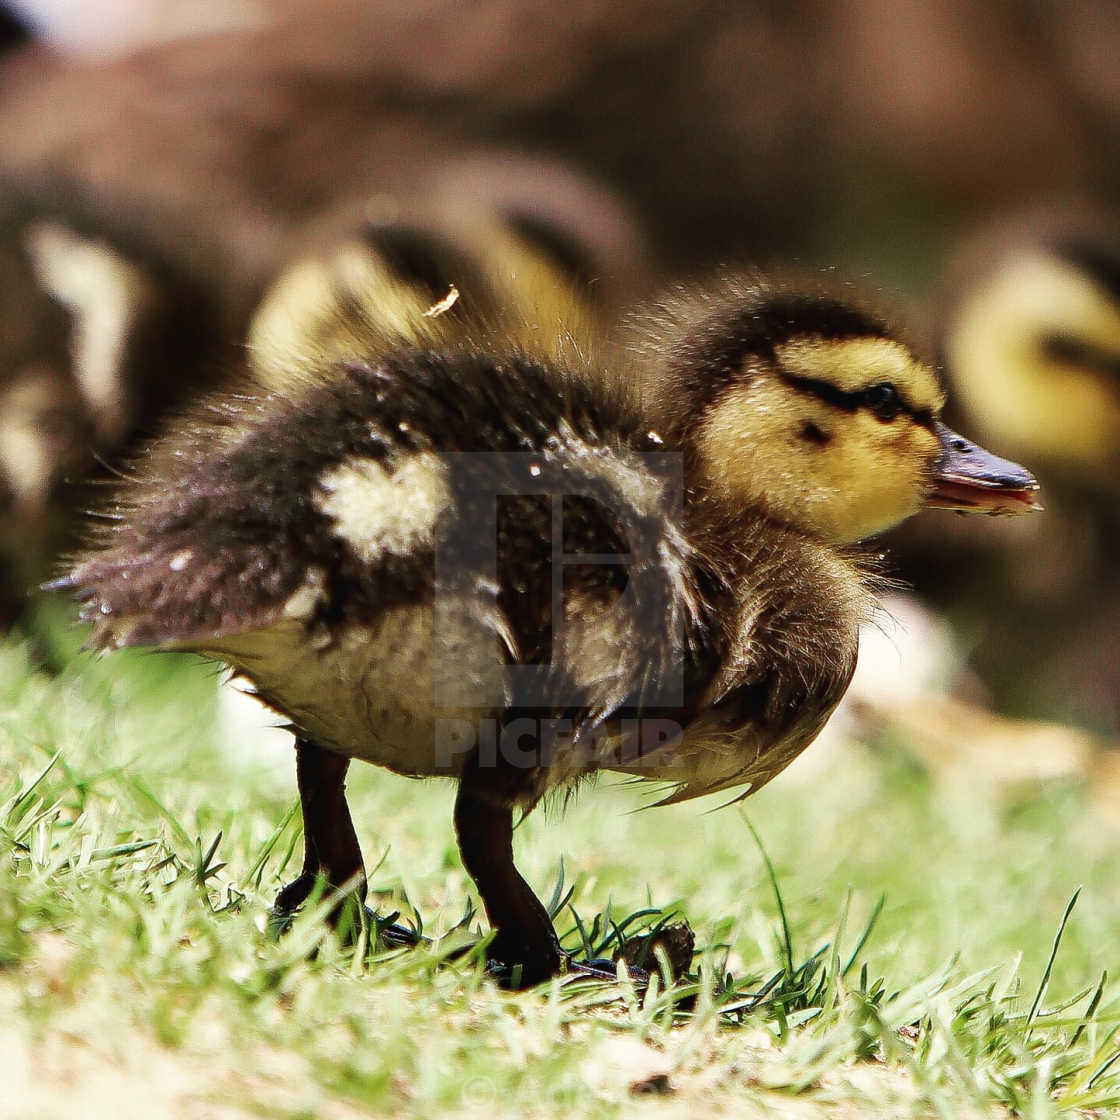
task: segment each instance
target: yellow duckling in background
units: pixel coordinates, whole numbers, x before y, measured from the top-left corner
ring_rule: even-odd
[[[250,362],[255,379],[276,387],[305,376],[308,353],[320,360],[341,359],[359,349],[405,343],[431,347],[455,345],[460,338],[490,335],[554,360],[586,361],[591,350],[602,346],[608,325],[597,301],[610,287],[610,280],[592,272],[594,288],[574,254],[581,250],[573,231],[529,224],[520,216],[487,212],[456,215],[454,220],[407,214],[394,207],[385,218],[369,220],[325,251],[305,254],[284,270],[255,313],[248,335]],[[561,238],[569,239],[570,253],[556,250]]]
[[[560,163],[501,151],[483,151],[443,161],[418,193],[424,204],[384,195],[369,200],[358,215],[346,208],[310,234],[309,243],[279,274],[255,312],[248,334],[249,363],[257,380],[278,385],[290,376],[299,381],[309,353],[320,362],[379,344],[452,345],[467,336],[478,346],[484,337],[578,368],[596,365],[592,357],[606,346],[624,309],[632,305],[654,267],[641,228],[629,210],[604,186]]]
[[[955,297],[951,300],[942,334],[943,358],[951,376],[959,407],[999,444],[1034,458],[1051,473],[1084,489],[1099,487],[1120,492],[1120,483],[1104,469],[1120,461],[1120,233],[1099,222],[1053,219],[1028,231],[1005,232],[974,248],[969,263],[961,266]]]
[[[1016,220],[977,241],[955,269],[941,326],[939,343],[960,420],[1007,454],[1026,457],[1036,467],[1047,495],[1048,515],[1001,539],[972,532],[967,524],[951,525],[934,535],[917,523],[897,546],[904,573],[927,598],[953,618],[975,672],[997,706],[1013,714],[1075,722],[1113,738],[1120,732],[1120,594],[1115,577],[1120,561],[1120,234],[1105,221],[1083,216],[1038,215]]]

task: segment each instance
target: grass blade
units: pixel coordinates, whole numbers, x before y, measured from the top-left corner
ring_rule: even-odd
[[[1066,908],[1055,935],[1048,960],[1026,1021],[1026,1028],[1025,1037],[1029,1038],[1031,1027],[1038,1013],[1050,980],[1053,967],[1067,923],[1080,894],[1082,888],[1078,887],[1074,892]]]

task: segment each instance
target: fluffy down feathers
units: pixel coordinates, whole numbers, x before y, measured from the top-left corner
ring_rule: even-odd
[[[858,570],[826,548],[784,531],[744,532],[744,520],[700,533],[688,528],[681,504],[680,457],[660,444],[623,399],[523,357],[404,349],[373,362],[341,364],[295,395],[249,394],[214,402],[155,450],[146,474],[124,488],[99,549],[78,562],[65,583],[78,591],[97,646],[148,645],[209,651],[245,671],[270,703],[337,749],[412,773],[431,773],[432,719],[469,710],[472,719],[569,719],[574,737],[570,749],[525,770],[517,797],[529,803],[550,786],[600,768],[619,769],[679,785],[677,798],[770,778],[810,741],[841,695],[854,663],[855,631],[870,601]],[[353,678],[365,698],[343,719],[307,710],[283,676],[293,670],[292,641],[320,653],[355,647],[355,633],[374,635],[390,611],[435,611],[413,617],[435,634],[429,659],[460,667],[467,694],[442,691],[439,669],[416,668],[430,717],[408,716],[418,745],[405,761],[369,746],[387,702],[371,679],[386,672],[387,662],[338,663],[339,680]],[[461,650],[482,645],[498,650],[500,665],[488,694],[486,667],[468,667]],[[672,730],[650,741],[643,719]]]

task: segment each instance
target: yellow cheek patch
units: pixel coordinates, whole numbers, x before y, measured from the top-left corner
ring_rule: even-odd
[[[727,495],[760,496],[770,470],[761,470],[765,456],[760,453],[763,448],[777,449],[788,441],[796,423],[788,393],[780,393],[773,382],[756,380],[747,385],[731,390],[707,414],[700,429],[698,447],[708,480]]]
[[[926,487],[929,466],[937,453],[937,438],[905,417],[890,423],[881,422],[864,410],[844,415],[835,424],[836,438],[808,461],[809,475],[789,495],[787,504],[796,517],[799,505],[812,520],[806,524],[826,539],[844,542],[859,540],[882,531],[912,515],[920,508]]]
[[[883,530],[918,511],[925,495],[929,470],[938,448],[935,436],[903,415],[893,422],[881,422],[864,409],[849,412],[824,405],[770,376],[758,375],[747,385],[730,390],[708,413],[699,432],[698,445],[706,481],[726,499],[742,507],[755,508],[824,540],[851,542]],[[805,421],[827,425],[827,442],[803,438]]]
[[[782,368],[792,376],[822,381],[845,393],[857,393],[876,384],[889,382],[897,387],[908,408],[918,411],[928,409],[936,413],[943,407],[945,398],[939,382],[930,367],[916,358],[906,346],[894,340],[881,338],[858,338],[837,340],[801,338],[776,347],[776,357]]]

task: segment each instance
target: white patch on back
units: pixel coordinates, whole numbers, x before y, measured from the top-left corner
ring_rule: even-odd
[[[168,564],[169,570],[177,572],[185,570],[194,559],[194,553],[192,549],[186,548],[177,552],[169,559]]]
[[[69,427],[71,419],[76,422],[78,409],[68,389],[49,367],[32,364],[18,371],[0,389],[0,478],[10,486],[20,520],[39,516],[48,505],[52,481],[68,467],[81,460],[81,440]],[[67,446],[60,448],[60,430],[68,432]],[[66,425],[65,430],[57,427],[58,421]]]
[[[392,472],[376,460],[365,458],[354,458],[343,461],[320,478],[321,492],[313,498],[318,509],[335,520],[335,533],[350,545],[363,561],[370,564],[385,554],[406,555],[433,542],[436,523],[440,515],[451,503],[446,466],[434,452],[420,452],[405,460]]]
[[[152,285],[137,266],[103,244],[82,238],[61,225],[47,222],[37,224],[28,235],[27,246],[37,277],[45,289],[73,314],[72,354],[75,380],[95,416],[101,436],[116,436],[127,426],[125,390],[122,380],[123,356],[130,331],[152,297]]]
[[[0,475],[4,476],[11,487],[17,504],[22,511],[39,511],[46,503],[50,485],[52,464],[46,441],[35,423],[36,415],[26,415],[12,404],[10,393],[3,401],[3,413],[0,417]]]
[[[618,605],[619,596],[612,596],[610,600],[598,600],[582,595],[573,595],[565,602],[565,617],[562,632],[562,653],[565,664],[570,666],[574,683],[582,689],[606,693],[625,670],[624,661],[627,643],[634,639],[628,628],[633,621]]]
[[[310,566],[307,571],[304,581],[285,603],[282,612],[283,617],[287,619],[309,620],[325,597],[324,591],[326,579],[325,571],[319,566]]]

